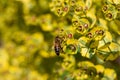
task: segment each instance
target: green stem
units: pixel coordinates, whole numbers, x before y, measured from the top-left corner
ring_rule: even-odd
[[[107,55],[104,60],[105,62],[106,60],[107,59],[109,55]],[[108,45],[108,48],[111,53],[112,51]],[[105,40],[103,38],[104,43],[107,44]]]
[[[85,52],[85,57],[90,49],[90,46],[93,41],[94,40],[91,40],[88,46],[88,49],[86,53]]]

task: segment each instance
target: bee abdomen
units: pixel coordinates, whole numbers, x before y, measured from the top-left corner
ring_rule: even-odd
[[[55,47],[55,51],[56,55],[58,55],[59,57],[60,52],[60,48],[59,47]]]

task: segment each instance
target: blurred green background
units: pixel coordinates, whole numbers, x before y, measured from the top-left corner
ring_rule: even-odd
[[[0,80],[45,80],[49,78],[50,80],[50,74],[52,78],[52,74],[55,63],[57,60],[56,56],[52,47],[53,46],[54,26],[55,28],[57,23],[56,23],[51,15],[52,15],[49,8],[49,4],[51,0],[0,0]]]

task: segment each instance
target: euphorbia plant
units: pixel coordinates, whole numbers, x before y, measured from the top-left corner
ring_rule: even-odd
[[[64,19],[65,21],[66,19],[67,24],[62,25],[58,25],[59,30],[63,29],[62,30],[62,32],[55,35],[64,37],[63,42],[59,45],[62,47],[62,51],[60,54],[60,56],[64,58],[62,64],[62,68],[64,69],[65,73],[61,74],[62,75],[66,73],[66,75],[64,75],[64,77],[66,76],[66,78],[72,80],[70,79],[81,80],[86,79],[109,80],[113,80],[117,79],[117,76],[115,71],[113,67],[113,69],[109,69],[109,65],[105,66],[103,65],[108,61],[114,61],[118,56],[119,58],[120,50],[120,45],[114,38],[118,39],[118,37],[114,34],[112,33],[113,31],[119,35],[120,37],[120,32],[119,30],[115,31],[116,27],[117,29],[118,27],[117,23],[119,22],[119,14],[120,16],[119,8],[120,3],[118,0],[118,2],[114,0],[109,0],[101,1],[103,0],[98,1],[92,0],[53,0],[50,4],[51,11],[55,13],[58,17],[58,19]],[[99,69],[103,71],[99,72],[98,67],[103,67]],[[86,63],[86,60],[88,60],[88,63]],[[111,28],[114,28],[112,31]],[[62,20],[61,21],[60,23],[62,23]],[[92,62],[92,63],[90,62],[91,60]],[[113,26],[110,25],[112,24]],[[93,65],[96,64],[98,65]],[[115,77],[110,77],[113,76]],[[77,54],[77,58],[76,56]],[[104,66],[104,70],[103,68]]]

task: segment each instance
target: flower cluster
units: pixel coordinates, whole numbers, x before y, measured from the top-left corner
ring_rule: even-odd
[[[111,20],[117,19],[120,12],[119,8],[120,10],[120,4],[118,0],[118,2],[114,2],[114,0],[113,1],[111,0],[112,1],[107,1],[105,2],[103,8],[102,6],[102,10],[106,19],[110,21]]]
[[[62,51],[60,54],[61,57],[63,57],[63,61],[62,66],[65,70],[66,76],[67,74],[67,70],[69,74],[73,74],[68,76],[68,77],[73,76],[70,78],[80,79],[90,79],[90,78],[94,79],[98,78],[99,79],[106,79],[106,71],[110,69],[106,69],[104,73],[101,73],[97,72],[97,68],[96,67],[97,65],[92,66],[94,67],[87,67],[86,69],[87,64],[86,63],[84,67],[76,67],[77,64],[80,64],[75,60],[78,59],[74,56],[81,56],[78,58],[83,58],[93,60],[91,59],[96,59],[97,64],[102,64],[107,61],[112,61],[116,59],[119,55],[120,49],[120,45],[116,42],[114,42],[113,36],[110,31],[109,26],[109,21],[115,20],[116,19],[117,20],[119,13],[119,3],[115,3],[115,4],[109,2],[111,1],[107,0],[104,2],[100,1],[100,4],[97,4],[97,2],[88,0],[53,0],[50,5],[51,11],[55,13],[58,17],[59,18],[69,19],[70,21],[66,20],[70,23],[67,26],[63,25],[60,29],[62,28],[62,31],[60,34],[59,32],[55,35],[60,36],[61,36],[61,33],[62,33],[62,37],[64,37],[64,41],[61,43]],[[102,4],[102,3],[106,4],[102,7],[100,7]],[[113,80],[116,78],[114,77],[113,79],[109,77],[109,79]],[[75,77],[75,75],[76,73],[77,77]],[[120,31],[118,31],[118,35],[119,33]],[[74,73],[73,75],[74,71],[77,71]],[[98,8],[99,7],[99,10],[97,10]]]
[[[61,16],[66,16],[67,18],[67,14],[73,16],[71,18],[72,25],[70,25],[69,28],[67,28],[63,27],[62,27],[64,31],[61,33],[65,33],[61,35],[66,38],[65,39],[63,43],[61,44],[63,48],[63,51],[67,54],[71,53],[71,54],[75,54],[80,53],[82,56],[90,58],[95,55],[99,55],[104,54],[104,59],[106,60],[107,58],[110,54],[118,52],[120,47],[117,46],[120,46],[116,43],[112,42],[112,36],[108,29],[109,28],[105,26],[107,25],[103,25],[103,24],[98,17],[98,16],[95,15],[95,11],[94,7],[91,7],[93,2],[88,0],[84,1],[66,0],[55,0],[51,3],[50,7],[51,5],[51,10],[56,13],[58,7],[63,6],[63,4],[65,4],[70,7],[67,7],[69,12],[64,11],[62,8],[63,11],[60,11],[63,13],[59,14],[56,15]],[[101,8],[101,10],[103,9],[105,14],[105,11],[108,12],[104,5],[104,8]],[[115,47],[117,47],[117,50],[114,50],[114,48]],[[57,35],[59,36],[62,34],[60,33]],[[108,7],[111,9],[112,9],[109,5]],[[71,30],[69,29],[71,26],[72,28]],[[64,15],[61,14],[66,12]],[[108,48],[108,50],[104,50],[107,48]],[[90,13],[93,11],[93,14]],[[115,45],[112,47],[111,46]],[[54,5],[53,7],[52,5]],[[106,45],[107,44],[109,45]],[[107,47],[104,47],[105,46]],[[73,52],[74,50],[74,53]]]

